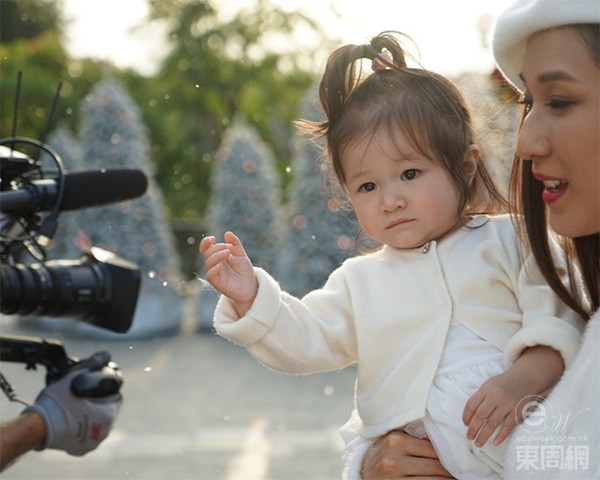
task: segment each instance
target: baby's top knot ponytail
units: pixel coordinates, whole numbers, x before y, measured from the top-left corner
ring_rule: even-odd
[[[371,65],[374,73],[389,71],[401,72],[407,68],[406,55],[398,37],[401,36],[411,41],[411,38],[398,32],[386,31],[372,38],[369,43],[361,45],[352,44],[343,46],[335,50],[328,59],[324,75],[319,88],[320,100],[327,118],[318,128],[320,134],[327,135],[328,131],[341,115],[348,100],[364,79],[361,73],[361,63],[366,59],[373,61]]]
[[[375,56],[372,61],[371,67],[374,72],[389,69],[393,67],[393,56],[388,50],[384,50],[376,55]]]
[[[373,61],[372,67],[375,72],[383,69],[393,69],[397,70],[407,68],[406,57],[405,51],[398,39],[398,35],[401,35],[412,41],[408,36],[391,31],[387,31],[378,35],[372,39],[369,45],[371,50],[375,54],[369,58]]]

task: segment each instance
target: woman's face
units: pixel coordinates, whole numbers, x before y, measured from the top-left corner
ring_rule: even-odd
[[[571,237],[577,237],[600,232],[600,71],[589,50],[575,31],[567,27],[540,31],[529,38],[521,74],[526,86],[525,102],[529,109],[518,138],[517,153],[520,158],[531,160],[534,176],[545,184],[542,196],[548,208],[550,225],[559,234]]]

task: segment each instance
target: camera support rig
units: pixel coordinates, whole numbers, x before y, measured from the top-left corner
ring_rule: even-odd
[[[27,370],[35,369],[38,364],[43,365],[46,369],[46,385],[53,383],[72,371],[78,369],[82,369],[81,373],[74,378],[71,383],[71,391],[75,396],[89,398],[106,397],[118,393],[123,383],[122,376],[117,365],[110,361],[110,353],[103,351],[98,352],[82,362],[76,357],[68,356],[60,341],[23,336],[1,335],[0,340],[0,361],[24,363]],[[12,388],[4,376],[0,376],[0,387],[10,400],[25,403],[17,398]]]
[[[135,312],[141,281],[140,269],[136,264],[127,261],[110,252],[91,247],[80,260],[58,260],[46,262],[45,245],[53,238],[61,210],[75,209],[115,202],[143,195],[147,187],[147,180],[143,172],[136,170],[85,172],[70,175],[65,172],[60,156],[44,142],[61,89],[60,83],[55,95],[46,131],[40,141],[15,135],[21,76],[19,71],[15,101],[15,110],[11,135],[0,139],[0,203],[5,200],[0,212],[0,312],[8,314],[24,314],[77,317],[100,327],[120,333],[128,332]],[[0,335],[0,361],[25,363],[26,369],[35,369],[38,363],[46,368],[46,385],[51,384],[71,372],[81,370],[70,383],[71,392],[78,397],[93,397],[100,401],[118,393],[123,381],[121,373],[107,351],[100,351],[83,360],[67,355],[59,341],[31,337]],[[0,374],[0,387],[10,400],[21,402],[4,376]],[[28,264],[17,263],[16,259],[23,250],[27,250],[40,263]],[[45,170],[39,157],[43,151],[54,165]],[[38,159],[34,160],[22,149],[37,150]]]

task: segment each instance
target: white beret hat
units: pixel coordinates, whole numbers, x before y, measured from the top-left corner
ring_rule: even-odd
[[[517,0],[506,9],[497,19],[494,29],[492,48],[496,62],[501,72],[514,86],[523,92],[524,86],[519,76],[524,58],[527,39],[532,34],[542,30],[565,25],[587,23],[600,23],[600,0]]]

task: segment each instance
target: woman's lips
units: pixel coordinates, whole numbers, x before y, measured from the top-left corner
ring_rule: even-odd
[[[534,177],[539,181],[543,183],[545,188],[542,192],[542,199],[546,204],[550,204],[556,201],[565,193],[568,186],[568,181],[564,180],[547,176],[539,173],[534,173]]]

